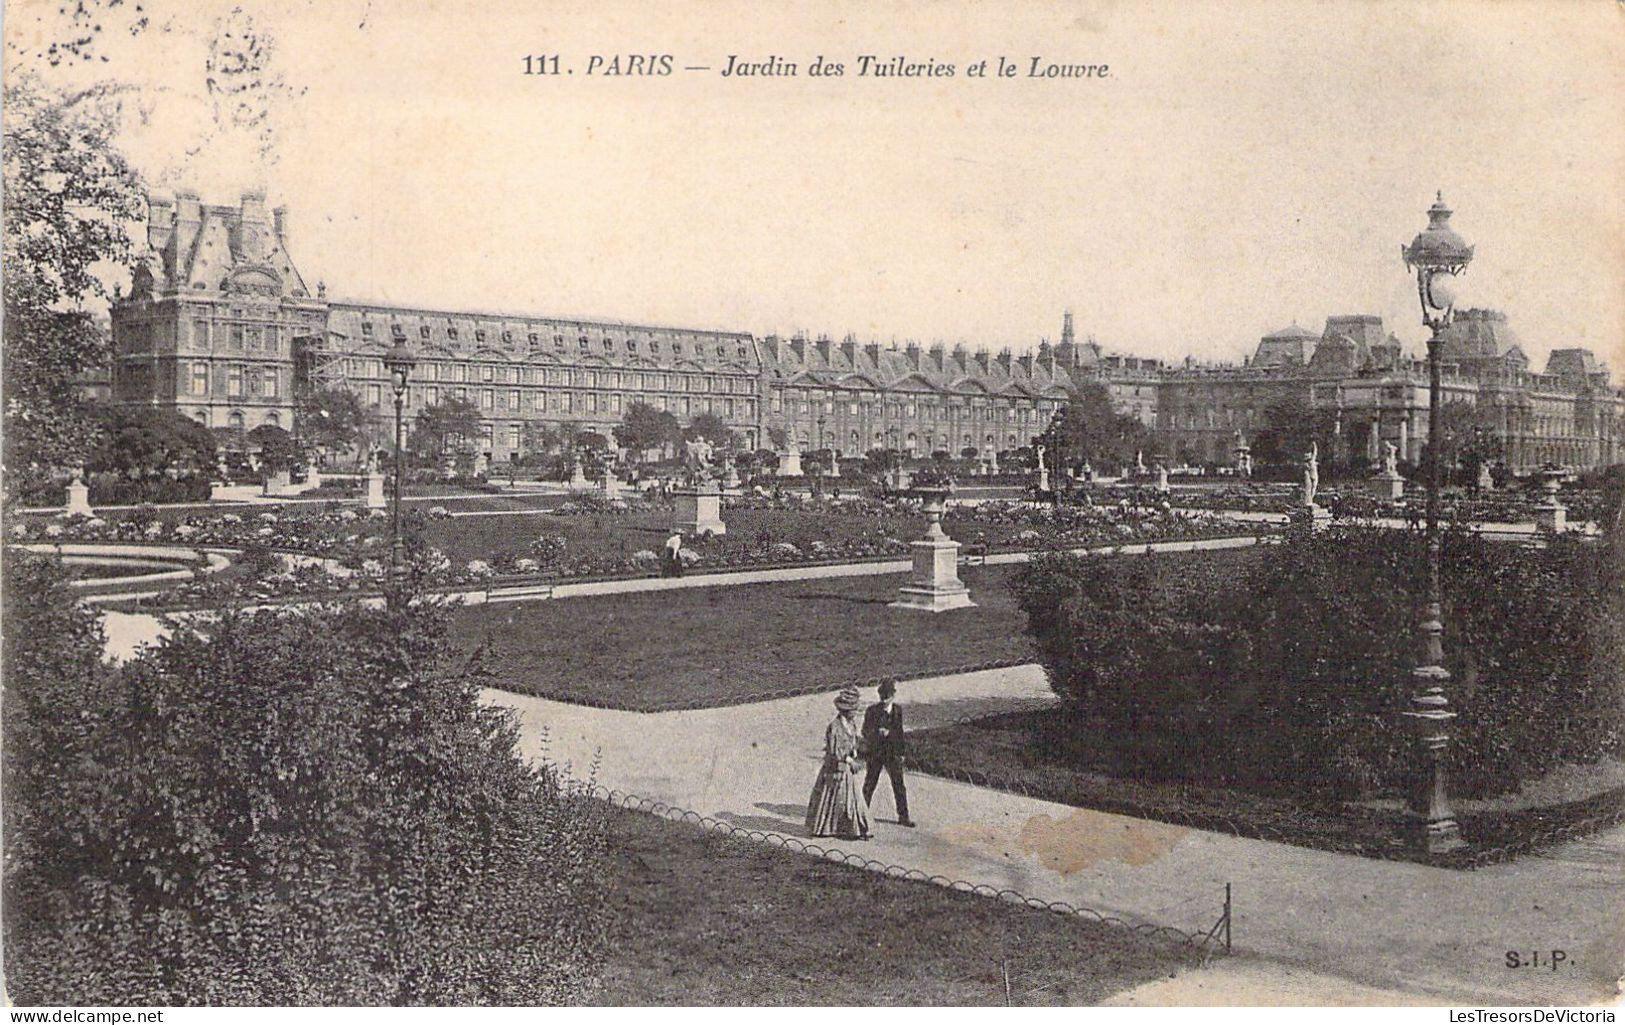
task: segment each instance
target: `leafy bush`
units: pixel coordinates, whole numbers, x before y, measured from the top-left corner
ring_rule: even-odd
[[[1052,555],[1041,557],[1017,574],[1012,585],[1067,714],[1094,727],[1088,734],[1118,737],[1116,754],[1141,772],[1334,798],[1401,789],[1415,760],[1403,720],[1417,653],[1416,622],[1425,582],[1421,536],[1370,529],[1335,530],[1252,551],[1176,559]],[[1533,549],[1454,532],[1446,536],[1443,563],[1445,645],[1455,711],[1452,787],[1466,796],[1504,792],[1565,762],[1587,761],[1625,749],[1625,563],[1618,548],[1567,538]]]
[[[558,1003],[590,996],[607,915],[602,807],[519,758],[513,715],[478,701],[483,674],[452,652],[442,611],[420,607],[373,610],[352,606],[302,614],[226,614],[204,637],[185,630],[120,669],[100,661],[102,638],[94,616],[70,602],[57,570],[8,555],[5,617],[5,958],[11,997],[24,1004],[391,1004]]]

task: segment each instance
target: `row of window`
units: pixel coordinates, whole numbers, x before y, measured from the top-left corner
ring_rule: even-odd
[[[543,347],[544,343],[540,332],[528,332],[526,340],[532,350]],[[398,341],[404,341],[408,336],[403,324],[391,323],[391,337]],[[504,347],[512,348],[515,341],[512,330],[501,330],[500,339]],[[568,346],[564,334],[554,334],[551,341],[555,350],[564,350]],[[748,346],[735,344],[733,351],[736,359],[750,359]],[[621,343],[627,353],[639,352],[639,340],[628,338]],[[364,320],[361,325],[363,337],[370,338],[375,336],[374,322]],[[432,340],[432,328],[426,324],[418,327],[418,340]],[[478,327],[473,333],[473,341],[477,344],[487,343],[487,330]],[[579,351],[593,348],[589,335],[581,335],[576,338]],[[601,337],[602,351],[611,352],[617,349],[616,341],[609,337]],[[718,358],[727,358],[729,350],[727,343],[715,344],[715,353]],[[449,325],[445,330],[446,337],[454,342],[459,340],[459,328]],[[680,356],[685,352],[683,342],[670,342],[670,353]],[[659,340],[648,340],[646,350],[654,355],[661,351]],[[705,355],[705,346],[696,342],[691,350],[694,355]]]
[[[829,398],[819,402],[802,399],[790,401],[791,412],[807,418],[816,412],[827,415],[836,413],[838,408],[849,416],[884,417],[891,419],[962,420],[1032,424],[1047,422],[1047,417],[1058,404],[1042,403],[1035,406],[1001,406],[979,405],[967,407],[952,401],[947,405],[932,403],[885,403],[850,401],[837,403]],[[780,393],[774,392],[771,409],[775,414],[784,412],[785,401]]]
[[[593,413],[620,414],[637,401],[644,401],[658,409],[688,416],[710,413],[726,418],[757,416],[756,400],[706,396],[645,396],[566,391],[475,389],[460,386],[410,385],[403,397],[403,407],[430,406],[454,399],[476,402],[479,408],[489,410],[552,412],[566,414]],[[366,403],[380,407],[386,401],[386,391],[380,383],[366,385]]]
[[[232,363],[223,365],[225,389],[225,394],[232,398],[251,397],[275,399],[279,396],[279,381],[277,368]],[[195,362],[190,365],[188,395],[205,396],[210,394],[210,364],[205,362]]]
[[[732,376],[526,366],[503,364],[477,364],[424,362],[413,370],[413,379],[422,381],[475,382],[502,384],[537,384],[613,388],[623,387],[657,390],[754,394],[754,383],[750,378]],[[386,377],[383,361],[379,359],[349,358],[345,365],[347,375],[353,378]]]

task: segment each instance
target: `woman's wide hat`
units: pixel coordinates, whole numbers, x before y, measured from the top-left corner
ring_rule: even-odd
[[[841,691],[835,700],[835,706],[842,711],[856,710],[862,706],[862,700],[857,689],[849,686]]]

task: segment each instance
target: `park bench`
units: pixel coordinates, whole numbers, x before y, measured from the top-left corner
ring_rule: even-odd
[[[960,562],[965,565],[985,565],[989,551],[989,545],[984,542],[979,543],[967,543],[962,545],[960,555]]]
[[[529,600],[549,599],[553,596],[554,584],[546,582],[533,583],[488,587],[486,591],[486,603],[515,602]]]

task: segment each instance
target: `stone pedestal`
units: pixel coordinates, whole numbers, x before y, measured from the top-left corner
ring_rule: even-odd
[[[941,528],[941,520],[945,509],[946,493],[929,492],[922,498],[928,526],[925,536],[911,544],[913,567],[908,584],[899,589],[901,597],[891,607],[936,612],[975,606],[969,596],[968,589],[958,577],[957,570],[960,544],[947,536]]]
[[[1566,508],[1554,498],[1549,497],[1547,501],[1536,507],[1536,524],[1539,531],[1547,533],[1560,533],[1566,531],[1567,527],[1566,518]]]
[[[830,461],[830,467],[827,476],[831,478],[840,478],[839,459],[832,455]]]
[[[321,487],[322,483],[322,475],[320,469],[313,465],[307,471],[306,480],[303,487],[307,490],[313,490]]]
[[[713,486],[679,490],[674,493],[675,509],[673,528],[688,534],[711,534],[719,536],[726,533],[726,526],[720,516],[720,490]]]
[[[622,497],[622,485],[612,472],[606,471],[602,484],[602,491],[605,498],[613,500]]]
[[[262,494],[266,496],[279,496],[285,493],[289,486],[289,474],[286,469],[265,475]]]
[[[1377,500],[1394,501],[1403,497],[1405,488],[1405,480],[1401,474],[1384,472],[1377,475],[1370,480],[1369,485],[1371,493]]]
[[[901,597],[892,603],[891,607],[937,612],[974,606],[967,588],[957,575],[957,568],[960,543],[944,537],[940,539],[927,538],[912,543],[913,568],[909,583],[899,589]]]
[[[1317,505],[1312,504],[1300,508],[1292,514],[1292,526],[1298,530],[1314,532],[1326,529],[1331,523],[1331,511]]]
[[[1050,490],[1050,486],[1049,473],[1047,467],[1041,461],[1038,470],[1037,490],[1040,492],[1046,492]]]
[[[384,485],[384,474],[373,470],[365,476],[362,497],[362,507],[369,510],[385,508]]]
[[[804,475],[801,460],[801,454],[799,449],[792,448],[781,456],[778,468],[777,475],[781,477],[800,477]]]
[[[736,491],[741,487],[742,483],[736,466],[731,459],[727,462],[725,476],[722,482],[722,487],[728,491]]]
[[[77,475],[67,487],[67,497],[64,516],[76,516],[93,517],[93,512],[88,500],[88,487]]]
[[[584,473],[582,465],[578,462],[572,465],[571,476],[569,482],[569,488],[577,490],[584,490],[591,486]]]

